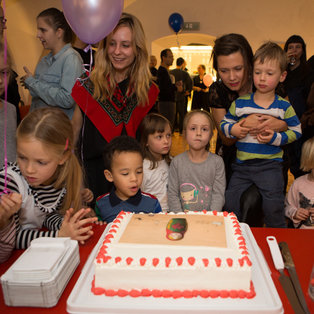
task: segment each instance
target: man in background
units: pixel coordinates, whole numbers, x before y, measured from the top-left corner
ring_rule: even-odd
[[[183,58],[179,57],[176,61],[176,69],[171,70],[170,72],[175,78],[175,83],[182,81],[182,91],[180,92],[177,90],[175,94],[176,107],[175,122],[175,127],[177,126],[179,130],[180,134],[182,134],[184,117],[187,111],[187,107],[188,97],[190,95],[192,88],[192,80],[189,75],[185,70],[186,66],[186,62]]]
[[[160,55],[161,59],[161,63],[157,73],[157,82],[160,90],[159,97],[158,107],[159,113],[166,117],[170,122],[173,128],[174,126],[176,110],[175,93],[177,91],[182,92],[183,88],[182,87],[182,81],[175,82],[175,77],[169,73],[169,68],[173,62],[173,52],[168,48],[163,50],[162,50]]]

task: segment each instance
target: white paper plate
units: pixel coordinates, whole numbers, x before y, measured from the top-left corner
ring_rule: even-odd
[[[129,314],[152,313],[160,313],[164,314],[177,313],[183,314],[198,313],[225,313],[240,314],[245,313],[272,314],[283,313],[283,309],[281,301],[270,275],[270,271],[263,255],[255,240],[253,235],[248,225],[241,223],[242,232],[243,232],[253,265],[252,268],[252,278],[256,292],[256,296],[252,299],[208,298],[206,299],[199,297],[189,299],[179,298],[178,299],[166,298],[143,297],[133,298],[128,296],[124,297],[108,297],[104,295],[96,296],[91,292],[91,284],[94,274],[93,261],[102,242],[110,226],[108,225],[89,257],[84,267],[81,275],[71,293],[67,301],[67,311],[72,314],[85,313],[125,313]]]

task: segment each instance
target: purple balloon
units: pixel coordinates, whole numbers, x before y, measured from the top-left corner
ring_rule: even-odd
[[[95,44],[104,38],[112,31],[119,21],[123,8],[124,0],[62,0],[62,3],[64,14],[69,24],[76,35],[84,42],[90,44]]]

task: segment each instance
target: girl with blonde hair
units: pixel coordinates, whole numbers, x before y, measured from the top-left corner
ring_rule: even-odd
[[[17,213],[14,218],[17,232],[16,243],[16,248],[26,248],[34,238],[43,237],[69,237],[83,242],[92,235],[91,227],[86,225],[98,219],[92,218],[81,219],[89,213],[90,209],[83,209],[83,202],[90,202],[93,197],[91,192],[83,188],[81,167],[73,151],[73,131],[70,121],[64,112],[59,109],[43,108],[32,112],[23,119],[17,130],[17,163],[10,163],[7,168],[0,171],[0,190],[8,192],[1,195],[0,211],[8,211],[14,208]],[[50,231],[40,231],[44,227]]]
[[[116,27],[105,39],[101,41],[96,55],[95,66],[88,78],[85,74],[77,82],[72,91],[72,96],[77,104],[72,121],[75,133],[75,137],[79,140],[78,147],[85,169],[89,186],[96,196],[109,192],[111,185],[104,179],[104,162],[102,156],[108,142],[120,135],[128,135],[136,138],[138,128],[142,120],[153,106],[157,98],[158,92],[157,86],[153,83],[149,69],[148,56],[143,28],[139,20],[131,14],[123,13]]]

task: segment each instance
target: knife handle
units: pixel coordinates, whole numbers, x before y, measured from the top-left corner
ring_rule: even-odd
[[[287,243],[285,242],[280,242],[279,245],[284,262],[286,267],[289,268],[295,267],[295,265],[293,261],[292,256]]]
[[[266,238],[272,257],[275,267],[278,270],[283,270],[284,268],[284,264],[282,256],[276,239],[274,236],[267,236]]]

